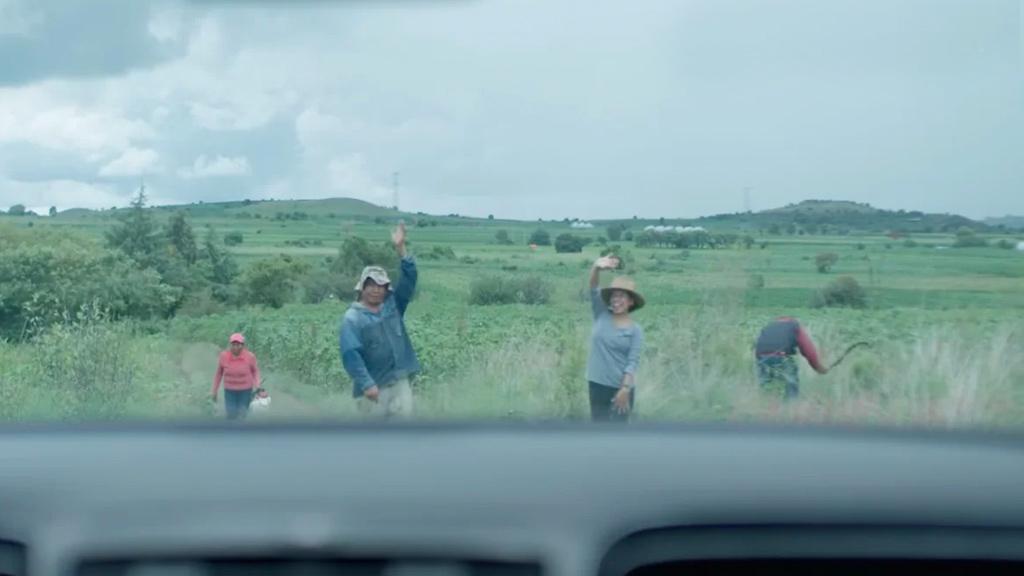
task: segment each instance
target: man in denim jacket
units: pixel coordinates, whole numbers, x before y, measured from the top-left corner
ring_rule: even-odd
[[[417,271],[414,259],[407,253],[405,244],[406,232],[404,224],[400,223],[392,235],[392,240],[401,258],[399,283],[393,287],[386,271],[380,266],[366,266],[355,289],[358,293],[357,301],[351,304],[343,318],[340,333],[340,351],[343,365],[353,382],[353,397],[357,398],[362,412],[369,415],[387,417],[411,415],[413,408],[413,398],[409,379],[421,369],[404,324],[404,314],[414,292],[417,279]]]

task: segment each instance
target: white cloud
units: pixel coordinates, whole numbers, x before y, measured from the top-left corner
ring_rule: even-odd
[[[182,168],[177,172],[181,178],[188,179],[247,175],[250,171],[250,166],[247,158],[243,156],[231,157],[219,156],[212,158],[200,154],[195,160],[192,166]]]
[[[101,168],[98,174],[103,177],[116,177],[137,176],[147,174],[152,174],[160,170],[159,155],[155,150],[148,149],[129,148],[116,158]]]
[[[99,105],[83,105],[61,96],[59,87],[42,84],[18,89],[0,89],[0,143],[27,143],[52,150],[77,153],[87,160],[94,162],[129,148],[134,141],[149,139],[154,135],[146,122],[130,119],[115,108]]]
[[[269,122],[277,111],[278,105],[272,98],[258,94],[254,94],[249,96],[230,101],[216,102],[197,101],[190,104],[189,109],[193,119],[199,127],[213,131],[238,131],[251,130],[263,126]]]
[[[176,7],[157,11],[152,14],[148,23],[148,33],[159,42],[173,42],[178,40],[181,35],[182,23],[182,13]]]
[[[333,194],[360,199],[382,205],[390,205],[393,192],[374,177],[364,157],[360,154],[352,154],[347,156],[332,159],[326,166],[326,176],[328,188]]]

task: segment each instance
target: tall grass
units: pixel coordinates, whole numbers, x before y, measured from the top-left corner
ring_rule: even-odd
[[[201,414],[200,397],[191,389],[182,386],[181,376],[170,361],[173,344],[161,339],[142,335],[129,323],[109,321],[99,313],[88,313],[73,324],[68,323],[51,326],[30,342],[21,344],[0,343],[0,418],[7,420],[107,420],[136,417],[151,418]]]
[[[827,376],[816,375],[801,361],[801,398],[789,403],[757,385],[751,351],[752,338],[769,315],[753,314],[735,301],[743,296],[724,291],[703,294],[701,306],[648,307],[635,315],[645,330],[647,344],[637,376],[638,393],[635,417],[639,420],[702,421],[775,421],[805,423],[852,423],[968,427],[1024,425],[1024,327],[1010,320],[978,322],[962,316],[938,323],[930,316],[917,322],[852,310],[808,311],[804,320],[827,360],[851,341],[868,338],[875,346],[857,351]],[[291,390],[297,415],[312,413],[352,418],[351,400],[336,351],[337,308],[308,307],[305,320],[293,308],[281,312],[285,325],[274,324],[276,319],[238,313],[215,319],[181,321],[170,334],[144,335],[127,324],[96,318],[54,327],[26,344],[0,343],[0,417],[4,419],[113,419],[131,417],[192,417],[208,415],[205,399],[215,366],[216,341],[237,328],[244,330],[268,377]],[[430,419],[585,419],[588,412],[585,373],[590,324],[583,310],[577,317],[535,307],[507,308],[502,316],[468,307],[459,315],[445,309],[429,310],[410,320],[410,330],[427,371],[417,384],[418,417]]]
[[[808,423],[915,425],[934,427],[980,427],[1024,424],[1024,346],[1020,327],[1007,323],[990,332],[953,325],[932,327],[916,339],[904,342],[881,342],[877,347],[856,352],[827,376],[816,375],[801,361],[802,394],[799,400],[784,403],[778,393],[759,389],[748,339],[732,318],[700,308],[691,312],[648,322],[648,345],[638,373],[637,419],[680,421],[766,421]],[[527,340],[513,337],[466,368],[460,377],[437,383],[421,395],[421,406],[426,417],[547,418],[578,418],[586,414],[586,335],[580,330],[562,337]],[[813,328],[825,353],[843,349],[840,326],[819,322]]]

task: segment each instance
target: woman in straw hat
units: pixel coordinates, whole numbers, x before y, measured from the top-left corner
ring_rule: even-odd
[[[615,277],[609,287],[600,290],[600,271],[617,268],[619,259],[611,255],[597,259],[590,272],[591,305],[594,320],[591,338],[591,346],[587,366],[587,374],[592,421],[628,421],[634,402],[635,375],[643,345],[643,331],[633,320],[630,314],[643,306],[645,302],[632,280],[626,277]]]

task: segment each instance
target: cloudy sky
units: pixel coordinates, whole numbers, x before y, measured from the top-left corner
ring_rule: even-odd
[[[155,204],[267,198],[355,197],[390,205],[393,173],[398,172],[401,209],[521,218],[687,216],[743,210],[745,188],[755,211],[809,198],[849,199],[881,206],[981,216],[1024,212],[1024,8],[1021,0],[677,0],[655,1],[472,0],[359,2],[0,0],[0,206],[110,207],[123,205],[143,178]]]

